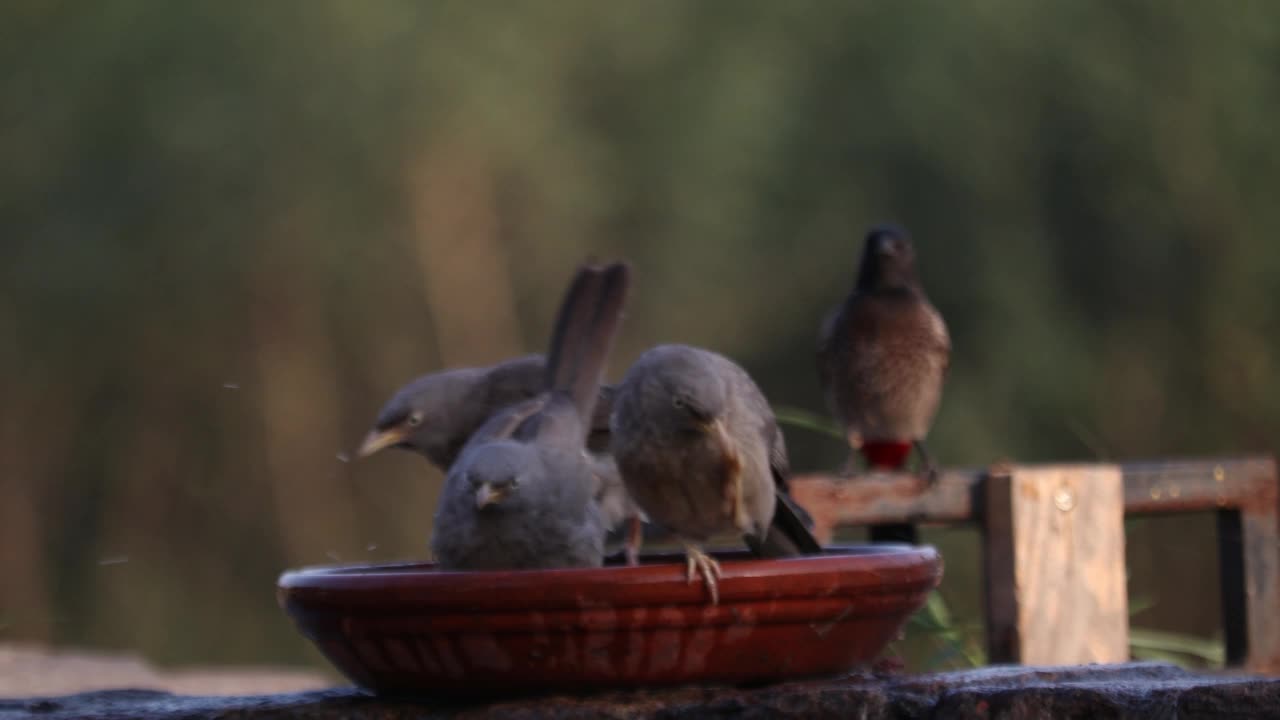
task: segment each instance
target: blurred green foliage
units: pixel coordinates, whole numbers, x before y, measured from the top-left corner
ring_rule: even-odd
[[[1280,6],[1260,0],[1224,5],[1187,0],[910,2],[546,2],[118,1],[108,3],[14,2],[0,6],[0,565],[0,638],[138,648],[161,661],[294,661],[313,657],[274,607],[273,580],[281,568],[306,563],[423,555],[440,476],[416,458],[391,454],[353,465],[341,461],[389,392],[416,373],[541,348],[562,283],[582,257],[630,257],[638,278],[613,373],[648,344],[694,342],[738,357],[776,403],[823,413],[811,355],[821,314],[849,288],[864,227],[891,218],[914,230],[925,284],[950,325],[956,352],[932,447],[945,464],[1237,453],[1266,450],[1280,425],[1280,387],[1271,372],[1278,354],[1280,187]],[[1149,625],[1213,634],[1217,600],[1184,593],[1217,571],[1203,523],[1139,530],[1130,536],[1130,568],[1164,613]],[[820,434],[789,428],[796,467],[834,467],[845,450]],[[948,548],[949,586],[976,583]]]

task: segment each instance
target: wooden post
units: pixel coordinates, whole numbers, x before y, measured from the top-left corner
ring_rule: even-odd
[[[1280,496],[1273,469],[1270,475],[1260,473],[1255,476],[1250,500],[1241,507],[1239,524],[1242,532],[1244,599],[1247,628],[1245,667],[1250,671],[1271,674],[1280,674],[1280,525]]]
[[[1129,660],[1127,597],[1124,545],[1124,492],[1120,467],[1107,465],[1000,468],[989,472],[984,493],[985,569],[989,653],[992,661],[1031,664],[1063,664],[1121,662]]]
[[[1234,507],[1216,511],[1216,528],[1221,590],[1221,613],[1224,639],[1225,663],[1229,666],[1239,666],[1245,663],[1249,651],[1247,609],[1248,605],[1245,593],[1245,577],[1244,546],[1240,511]]]

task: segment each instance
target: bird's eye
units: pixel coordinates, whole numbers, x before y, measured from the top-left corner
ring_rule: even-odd
[[[409,416],[407,420],[407,424],[411,427],[415,427],[422,423],[422,415],[419,413],[414,413]]]
[[[512,478],[510,482],[510,486],[513,490],[519,487],[520,483],[518,478]]]
[[[679,410],[685,409],[686,403],[684,399],[678,396],[674,396],[672,400],[673,407]]]

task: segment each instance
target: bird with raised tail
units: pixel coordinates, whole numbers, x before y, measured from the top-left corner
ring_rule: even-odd
[[[604,368],[618,326],[630,281],[629,266],[619,263],[600,267],[586,266],[578,271],[561,306],[550,344],[541,394],[498,411],[474,432],[447,473],[430,546],[442,569],[509,569],[601,566],[606,525],[598,498],[600,480],[586,446]]]
[[[535,398],[545,390],[546,360],[542,354],[530,354],[485,367],[452,368],[419,376],[397,390],[381,409],[357,452],[358,457],[367,457],[389,448],[408,450],[422,456],[443,472],[447,472],[467,442],[486,420],[504,408]],[[662,539],[662,530],[650,527],[639,528],[643,518],[626,493],[612,459],[607,453],[609,441],[608,421],[613,391],[611,386],[601,385],[591,424],[588,442],[598,482],[597,500],[603,511],[611,545],[622,549],[629,565],[638,565],[639,548],[646,537]]]
[[[929,301],[916,273],[914,245],[905,230],[891,225],[873,227],[866,235],[856,282],[850,294],[828,317],[821,331],[817,367],[830,409],[844,429],[851,449],[862,454],[869,468],[889,470],[903,469],[913,448],[919,453],[923,472],[930,482],[936,479],[936,467],[924,443],[939,407],[944,381],[948,369],[951,345],[945,321]]]
[[[615,391],[611,421],[611,449],[629,494],[650,519],[673,532],[685,548],[689,583],[701,576],[713,604],[718,603],[719,563],[702,548],[713,536],[724,533],[740,533],[757,556],[774,557],[821,552],[821,548],[785,492],[788,468],[784,439],[766,398],[743,368],[718,353],[683,345],[662,345],[646,351],[632,365]]]

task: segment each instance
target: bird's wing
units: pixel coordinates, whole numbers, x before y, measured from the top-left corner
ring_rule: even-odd
[[[551,399],[549,395],[544,393],[531,399],[507,406],[491,416],[469,439],[467,443],[468,447],[495,440],[516,439],[524,432],[524,426],[544,413]]]
[[[766,398],[746,373],[735,365],[733,373],[737,378],[735,396],[739,398],[748,414],[757,424],[758,439],[766,450],[773,489],[776,495],[773,515],[763,538],[746,537],[754,553],[763,557],[780,557],[821,552],[821,547],[808,528],[813,522],[804,511],[792,501],[787,492],[787,481],[790,470],[784,435]]]
[[[935,342],[935,349],[942,357],[942,371],[944,378],[949,370],[951,346],[951,342],[947,326],[942,316],[932,304],[925,300],[923,304],[924,311],[928,319],[929,331]]]
[[[837,325],[840,321],[843,309],[843,303],[829,310],[820,326],[816,357],[816,363],[821,387],[826,391],[830,386],[832,378],[832,366],[836,361],[834,354],[835,348]]]

